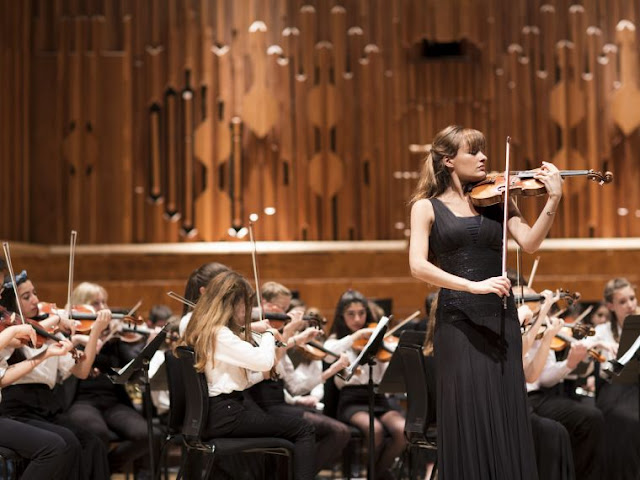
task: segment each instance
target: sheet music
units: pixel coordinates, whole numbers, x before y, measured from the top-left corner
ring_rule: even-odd
[[[380,330],[386,326],[389,321],[389,317],[383,316],[378,323],[374,331],[369,338],[367,343],[358,356],[347,369],[351,370],[360,365],[360,361],[365,353],[368,352],[370,344],[378,337]]]

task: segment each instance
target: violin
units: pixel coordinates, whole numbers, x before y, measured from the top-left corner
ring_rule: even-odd
[[[470,188],[470,198],[473,205],[479,207],[484,207],[494,205],[502,202],[506,185],[508,185],[509,195],[534,196],[543,195],[546,191],[545,185],[534,177],[540,169],[534,169],[525,171],[515,171],[510,173],[507,184],[504,172],[495,172],[489,173],[483,181],[477,183]],[[585,176],[590,180],[598,182],[601,185],[609,183],[613,180],[613,174],[607,170],[603,175],[603,173],[592,170],[561,170],[560,174],[563,178],[574,176]]]
[[[272,327],[279,330],[283,328],[291,319],[291,317],[285,313],[270,311],[263,311],[262,314],[264,319],[268,320]],[[326,319],[320,316],[312,315],[305,315],[301,318],[310,326],[320,328],[326,323]],[[258,320],[260,319],[258,310],[254,310],[252,313],[252,320]]]
[[[406,324],[416,318],[420,315],[420,311],[416,311],[411,315],[403,320],[384,334],[382,345],[376,355],[376,359],[382,362],[389,362],[396,349],[399,342],[399,338],[393,334]],[[368,341],[368,337],[367,339],[359,339],[355,341],[352,348],[359,352],[365,347]],[[375,328],[377,324],[373,323],[367,326],[367,328]]]
[[[77,320],[76,332],[82,334],[89,334],[93,325],[93,321],[97,319],[97,313],[91,305],[80,305],[72,307],[70,319]],[[59,315],[67,310],[58,309],[55,303],[41,302],[38,305],[38,314],[35,320],[41,320],[45,319],[50,315]],[[112,313],[112,319],[119,319],[130,324],[140,325],[144,323],[144,319],[140,316],[129,315],[120,313]]]
[[[32,345],[30,341],[26,339],[21,339],[22,344],[31,348],[39,349],[49,340],[56,342],[60,342],[59,334],[55,334],[55,329],[45,329],[36,320],[25,318],[24,323],[31,325],[36,333],[36,344]],[[15,319],[15,315],[4,308],[0,306],[0,332],[11,326],[17,325],[20,323]],[[82,354],[74,348],[69,352],[77,363]]]
[[[594,335],[596,330],[585,325],[580,325],[578,326],[564,326],[555,336],[552,340],[550,348],[555,351],[559,351],[563,350],[569,345],[574,343],[588,335]],[[606,362],[606,358],[593,348],[589,348],[588,351],[589,356],[600,363]],[[585,326],[587,328],[587,332],[585,335]]]

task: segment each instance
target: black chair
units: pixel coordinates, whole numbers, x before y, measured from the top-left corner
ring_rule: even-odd
[[[191,452],[200,452],[209,456],[206,468],[206,474],[205,478],[209,478],[213,466],[215,454],[230,455],[240,453],[257,453],[282,455],[288,457],[289,478],[293,478],[292,458],[294,445],[286,439],[270,437],[252,438],[220,438],[203,440],[202,434],[207,422],[208,412],[208,388],[205,375],[195,370],[195,354],[192,349],[185,347],[177,347],[177,358],[168,352],[166,356],[167,371],[170,395],[171,411],[169,423],[170,435],[176,436],[177,432],[177,425],[181,424],[179,430],[186,452],[183,456],[177,480],[181,479],[183,471]]]
[[[400,356],[402,363],[402,367],[407,396],[407,409],[405,425],[405,434],[408,444],[407,449],[410,478],[414,478],[412,470],[413,465],[412,453],[416,448],[429,450],[437,453],[436,411],[435,406],[435,366],[433,357],[425,357],[422,352],[422,342],[410,342],[412,332],[404,332],[395,354]],[[430,478],[434,480],[437,470],[437,457]],[[421,338],[425,338],[423,332]]]
[[[20,477],[21,474],[24,467],[24,460],[22,457],[12,450],[4,447],[0,447],[0,479],[5,480],[14,480]]]

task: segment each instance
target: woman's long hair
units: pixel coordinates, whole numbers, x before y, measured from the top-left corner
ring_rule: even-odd
[[[216,335],[222,327],[227,326],[236,334],[240,335],[240,329],[233,320],[235,313],[235,308],[240,302],[245,304],[245,329],[250,329],[252,299],[254,295],[254,291],[246,279],[234,271],[227,271],[218,274],[210,281],[193,311],[192,315],[182,339],[178,344],[192,347],[196,355],[196,361],[195,368],[200,372],[204,371],[205,366],[209,360],[213,361],[215,350]]]
[[[190,275],[185,288],[184,298],[191,302],[197,303],[200,298],[200,287],[206,287],[212,279],[220,273],[230,271],[229,267],[217,262],[211,262],[202,265],[193,271]],[[183,307],[182,315],[186,315],[190,310],[192,308],[185,304]]]
[[[626,278],[622,277],[610,279],[605,286],[603,294],[604,300],[609,303],[613,303],[613,297],[616,291],[620,290],[627,287],[635,288]],[[618,324],[618,320],[614,311],[610,310],[610,322],[612,334],[614,339],[619,343]]]
[[[353,290],[349,290],[342,295],[337,304],[334,316],[334,319],[331,330],[331,334],[335,334],[337,338],[342,338],[352,333],[346,324],[344,318],[344,311],[353,303],[359,303],[366,309],[366,317],[365,326],[370,323],[374,323],[375,319],[369,307],[367,298],[360,292]]]
[[[446,191],[452,184],[451,174],[444,162],[445,157],[454,158],[462,146],[468,146],[471,152],[485,149],[485,136],[479,131],[459,126],[451,125],[437,133],[432,142],[430,151],[424,162],[419,180],[410,202],[412,204],[421,199],[437,197]]]

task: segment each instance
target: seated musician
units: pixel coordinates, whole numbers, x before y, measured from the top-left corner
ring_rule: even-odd
[[[209,389],[209,420],[203,434],[205,438],[226,437],[240,438],[245,437],[282,437],[294,443],[294,456],[293,461],[294,479],[307,480],[315,478],[315,447],[313,427],[304,420],[291,416],[268,415],[256,409],[244,407],[242,391],[270,376],[276,357],[275,339],[282,339],[277,329],[269,329],[263,332],[260,345],[255,346],[245,340],[245,334],[241,332],[243,328],[250,328],[251,306],[254,293],[248,282],[236,272],[225,271],[218,274],[210,281],[192,313],[179,344],[192,347],[196,354],[196,370],[205,373]]]
[[[106,448],[99,439],[89,430],[71,421],[63,412],[63,406],[53,390],[56,385],[72,375],[81,379],[88,378],[96,354],[99,337],[111,320],[111,312],[105,309],[99,311],[94,326],[87,340],[83,354],[76,360],[69,354],[50,357],[38,364],[33,370],[3,389],[0,407],[0,414],[29,423],[35,421],[65,427],[64,429],[56,429],[55,433],[62,435],[67,443],[77,445],[83,450],[68,478],[74,478],[98,480],[109,478],[109,471]],[[33,284],[23,271],[16,279],[18,296],[23,314],[29,319],[38,316],[38,298]],[[0,295],[0,305],[13,312],[18,310],[16,298],[10,278],[5,278],[4,290]],[[44,344],[41,349],[23,347],[15,350],[8,363],[13,364],[25,359],[34,359],[47,348]],[[41,322],[49,326],[55,323],[63,325],[67,321],[56,314]],[[67,435],[68,431],[74,432],[72,436]],[[65,340],[59,341],[67,346]]]
[[[355,342],[360,339],[364,340],[370,336],[373,330],[364,327],[374,319],[368,307],[367,299],[360,292],[349,290],[343,294],[337,304],[332,329],[332,334],[324,344],[327,349],[337,353],[347,352],[350,361],[355,360],[358,354],[353,348]],[[395,459],[404,449],[406,442],[404,435],[404,417],[397,411],[393,410],[384,394],[376,394],[375,402],[374,440],[377,459],[375,470],[378,478],[390,478],[391,474],[389,470]],[[347,382],[337,377],[333,378],[340,392],[337,419],[360,428],[365,438],[369,437],[369,414],[367,386],[369,379],[369,368],[362,368],[360,372],[356,373]],[[388,364],[384,362],[377,362],[373,370],[373,379],[376,384],[380,382]],[[392,439],[386,443],[384,435],[386,430]]]
[[[276,370],[279,378],[275,380],[268,379],[255,385],[249,389],[249,393],[258,406],[269,414],[289,415],[306,420],[315,427],[316,443],[316,473],[324,468],[330,468],[337,462],[350,439],[350,429],[343,423],[324,415],[316,409],[318,401],[310,392],[340,370],[349,365],[348,357],[344,354],[326,370],[322,371],[321,361],[316,361],[312,364],[306,363],[303,368],[294,368],[293,362],[288,355],[281,355]],[[292,297],[290,290],[277,282],[266,282],[262,287],[263,309],[268,312],[283,313],[288,311],[292,319],[284,328],[283,339],[287,344],[286,350],[302,346],[307,342],[317,337],[321,330],[311,327],[306,327],[306,323],[302,318],[303,310],[299,309],[289,310]]]
[[[78,478],[78,460],[82,452],[79,442],[71,431],[61,426],[39,420],[20,421],[0,415],[0,446],[11,449],[29,462],[20,478],[24,480],[45,480],[51,478]],[[67,341],[49,345],[46,349],[33,357],[9,366],[6,361],[12,354],[14,349],[22,346],[22,341],[30,341],[35,345],[36,337],[34,328],[26,323],[5,327],[0,334],[0,389],[10,385],[30,372],[48,358],[67,355],[72,346],[71,342]]]
[[[599,382],[597,388],[597,405],[605,417],[606,443],[605,454],[607,466],[607,478],[626,480],[637,479],[640,471],[640,423],[638,419],[638,383],[622,384],[614,381],[613,383]],[[624,353],[617,351],[626,318],[630,315],[638,314],[638,305],[635,288],[626,278],[613,278],[604,287],[604,300],[610,312],[610,321],[596,326],[596,339],[611,347],[607,350],[603,350],[603,354],[609,361]]]
[[[604,419],[598,409],[567,394],[563,385],[563,379],[574,370],[580,362],[587,361],[589,344],[585,341],[577,341],[567,346],[568,352],[563,360],[557,360],[555,352],[549,348],[551,341],[562,326],[560,319],[550,319],[546,308],[541,314],[541,320],[547,317],[547,332],[541,339],[530,342],[525,335],[523,348],[532,343],[524,359],[524,365],[530,404],[533,409],[532,421],[534,428],[534,435],[540,435],[540,427],[544,428],[545,424],[535,420],[535,415],[558,422],[566,429],[570,437],[576,479],[601,479],[603,472],[603,443]],[[568,464],[562,464],[562,457],[553,456],[560,464],[560,471],[556,470],[554,478],[572,478]],[[547,292],[545,306],[550,306],[554,301]],[[562,436],[554,435],[562,449]],[[547,440],[538,438],[537,448]],[[537,452],[546,457],[550,452],[546,450]],[[552,465],[546,465],[547,470]],[[536,336],[534,331],[531,336]]]
[[[123,385],[113,383],[107,375],[113,369],[119,369],[137,356],[143,348],[146,337],[139,335],[130,343],[124,340],[119,328],[123,320],[112,319],[107,334],[99,344],[92,371],[88,378],[78,382],[73,402],[66,415],[77,425],[81,425],[90,430],[101,439],[107,449],[112,441],[117,439],[117,444],[108,452],[109,464],[112,472],[123,471],[129,463],[134,462],[134,470],[138,471],[148,469],[148,432],[146,420],[134,407]],[[84,281],[73,290],[71,298],[72,305],[90,305],[96,310],[108,310],[106,290],[102,286]]]

